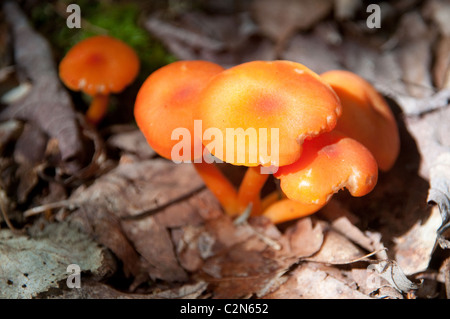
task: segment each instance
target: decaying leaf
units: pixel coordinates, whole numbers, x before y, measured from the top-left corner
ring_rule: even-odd
[[[17,119],[33,122],[44,132],[57,140],[64,168],[68,173],[72,173],[79,169],[83,160],[84,153],[75,113],[69,96],[59,81],[50,46],[43,36],[37,33],[32,27],[16,2],[6,1],[3,5],[4,14],[13,32],[15,61],[23,73],[23,77],[32,80],[32,89],[26,96],[10,105],[0,113],[0,120]]]
[[[378,275],[387,280],[392,287],[396,289],[400,292],[407,292],[413,289],[417,289],[419,287],[414,283],[407,278],[400,267],[393,261],[379,261],[379,262],[372,264],[373,268],[377,271]]]
[[[0,230],[0,297],[9,299],[20,298],[31,298],[45,292],[52,287],[56,287],[73,272],[68,272],[67,267],[72,264],[78,265],[82,273],[89,272],[102,277],[106,274],[105,269],[111,266],[107,264],[107,252],[97,244],[90,239],[74,225],[67,223],[51,224],[34,236],[16,235],[9,230]]]
[[[437,240],[437,232],[442,222],[441,217],[437,208],[431,208],[428,218],[423,221],[419,221],[405,234],[400,237],[395,239],[396,251],[395,260],[405,274],[410,275],[424,271],[428,268]]]
[[[430,170],[430,188],[427,201],[430,203],[434,203],[438,205],[442,220],[442,221],[438,230],[437,229],[438,241],[442,248],[450,249],[450,241],[444,237],[445,232],[449,229],[450,225],[450,153],[442,153],[436,160],[436,161]]]
[[[328,270],[326,266],[313,263],[304,263],[295,269],[295,271],[290,275],[288,280],[275,291],[265,296],[265,298],[278,299],[336,299],[340,298],[345,299],[369,299],[368,296],[351,287],[340,278],[334,277]]]
[[[257,29],[247,13],[240,14],[220,15],[207,15],[200,13],[192,13],[188,12],[181,16],[177,24],[166,21],[155,15],[149,17],[145,23],[145,27],[165,44],[175,56],[183,60],[196,60],[200,59],[204,60],[213,61],[225,67],[230,67],[240,63],[256,60],[269,60],[275,58],[275,52],[269,40],[256,34]]]
[[[253,1],[252,11],[255,20],[263,33],[276,42],[279,48],[277,51],[280,52],[288,38],[298,30],[307,30],[330,13],[334,2],[328,0],[312,1],[308,0],[304,1],[287,0],[277,1],[265,1]]]
[[[147,160],[140,162],[128,162],[122,163],[115,169],[97,179],[88,189],[81,188],[73,194],[69,200],[79,207],[72,216],[83,225],[86,231],[96,237],[98,241],[108,247],[122,260],[127,271],[134,275],[148,273],[151,278],[157,278],[172,281],[182,281],[187,279],[186,274],[176,260],[168,228],[183,224],[194,224],[199,222],[200,218],[199,212],[201,208],[187,202],[171,205],[157,216],[152,216],[139,219],[125,219],[132,216],[167,203],[181,195],[188,193],[203,184],[191,165],[187,164],[177,165],[166,160]]]

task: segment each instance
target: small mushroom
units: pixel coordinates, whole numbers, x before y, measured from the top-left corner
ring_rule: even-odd
[[[321,76],[333,89],[340,98],[343,110],[342,115],[337,122],[336,129],[366,146],[376,158],[379,167],[381,171],[387,171],[392,168],[398,156],[400,148],[400,141],[398,129],[394,116],[386,101],[376,90],[371,84],[359,76],[349,71],[337,70],[334,70],[323,73]]]
[[[221,131],[224,138],[223,147],[218,149],[217,144],[203,141],[211,153],[221,160],[234,165],[241,165],[249,167],[239,189],[238,195],[241,210],[251,202],[257,204],[260,191],[269,175],[260,173],[260,168],[271,166],[276,167],[291,164],[300,157],[303,142],[333,129],[341,112],[341,106],[338,98],[331,88],[316,74],[302,64],[288,61],[254,61],[238,65],[224,71],[214,77],[200,94],[199,118],[203,119],[203,130],[213,127]],[[236,145],[238,141],[245,141],[244,145]],[[233,128],[235,134],[229,134]]]
[[[325,205],[335,193],[346,187],[352,196],[359,197],[368,194],[376,186],[378,175],[377,162],[369,150],[362,144],[338,131],[334,130],[304,142],[302,155],[296,162],[281,168],[273,175],[280,180],[280,186],[286,197],[298,203],[278,204],[278,210],[269,207],[263,214],[276,223],[304,216],[315,212]]]
[[[230,214],[235,211],[237,196],[236,189],[213,163],[208,163],[202,159],[204,149],[201,140],[195,139],[195,111],[198,106],[198,97],[200,92],[213,76],[223,71],[222,67],[214,63],[203,61],[178,61],[165,66],[155,71],[145,80],[138,93],[135,103],[134,113],[137,124],[151,147],[161,156],[178,162],[185,161],[192,161],[195,168],[207,186],[216,197],[226,212]],[[181,148],[178,153],[176,146],[179,143],[177,129],[180,133],[187,132],[191,139],[185,142],[188,148]],[[200,146],[201,152],[197,151]]]
[[[59,66],[59,74],[61,79],[67,87],[74,91],[82,91],[92,97],[92,101],[86,114],[87,121],[93,124],[98,124],[104,116],[106,112],[109,100],[109,93],[119,93],[127,86],[133,82],[139,71],[140,63],[137,55],[133,49],[123,42],[110,36],[94,36],[80,42],[70,49],[62,60]]]

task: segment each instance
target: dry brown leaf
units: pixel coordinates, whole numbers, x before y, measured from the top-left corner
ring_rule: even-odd
[[[431,209],[430,215],[426,220],[417,221],[413,227],[408,232],[397,238],[395,238],[395,244],[396,248],[395,259],[405,274],[410,275],[424,271],[428,268],[436,244],[437,236],[437,232],[442,223],[442,219],[437,208],[437,207]]]
[[[424,179],[429,180],[430,178],[430,170],[439,156],[450,151],[450,133],[448,124],[450,120],[450,108],[449,106],[425,114],[421,116],[411,116],[404,118],[409,132],[414,138],[417,144],[418,151],[420,152],[421,158],[419,173]]]
[[[430,187],[427,199],[428,203],[432,203],[436,204],[440,211],[441,219],[439,229],[437,229],[437,240],[442,248],[450,249],[450,240],[444,236],[450,225],[450,153],[447,152],[440,155],[436,160],[430,170]]]
[[[348,239],[342,235],[333,230],[328,230],[325,235],[323,244],[321,248],[317,253],[312,256],[307,258],[307,260],[317,262],[328,264],[347,264],[364,257],[367,253],[355,245]]]
[[[285,50],[281,54],[281,58],[284,59],[300,63],[306,66],[315,72],[319,74],[329,70],[340,69],[342,67],[338,59],[337,55],[330,53],[332,47],[315,34],[301,34],[299,33],[292,37],[292,38],[286,46]],[[314,51],[314,55],[310,53]]]
[[[155,156],[156,152],[150,147],[141,131],[137,129],[129,130],[111,135],[106,141],[106,145],[111,148],[119,150],[122,153],[135,155],[142,159],[149,159]]]
[[[312,263],[303,263],[290,274],[288,280],[275,291],[263,297],[265,298],[274,299],[299,299],[297,298],[308,299],[368,299],[368,296],[351,287],[343,281],[332,276],[326,267]]]
[[[288,0],[276,1],[262,0],[252,2],[252,12],[255,20],[263,33],[277,43],[280,49],[290,36],[291,36],[298,30],[305,30],[310,28],[330,13],[333,6],[333,1],[329,0],[308,0],[304,1]]]
[[[199,282],[192,284],[186,284],[179,287],[161,290],[150,293],[130,293],[117,290],[108,285],[85,277],[82,282],[82,289],[75,289],[61,290],[61,294],[55,295],[49,295],[43,296],[40,298],[57,299],[195,299],[202,295],[202,293],[207,289],[207,284],[203,282]]]
[[[204,60],[213,61],[227,68],[243,62],[258,60],[271,60],[275,58],[273,47],[269,39],[261,37],[256,34],[256,28],[247,13],[238,14],[214,15],[195,12],[185,12],[176,22],[169,22],[162,19],[157,15],[153,15],[148,18],[145,23],[145,27],[155,36],[161,40],[168,48],[170,52],[182,60]]]
[[[32,89],[26,96],[10,105],[0,113],[0,120],[17,119],[29,121],[34,123],[51,137],[57,139],[63,162],[63,168],[69,173],[74,173],[80,168],[83,161],[84,152],[75,113],[69,96],[60,83],[52,56],[51,49],[47,41],[31,27],[26,17],[16,2],[8,1],[3,4],[4,15],[12,30],[14,41],[15,61],[24,73],[24,77],[30,79],[32,83]]]
[[[89,188],[81,188],[69,199],[79,207],[72,215],[82,223],[87,231],[97,237],[99,242],[111,249],[123,262],[125,266],[132,274],[136,275],[142,272],[147,272],[151,278],[157,278],[169,281],[178,281],[187,279],[174,254],[172,242],[167,227],[177,227],[181,224],[198,224],[201,218],[200,211],[202,207],[201,203],[196,207],[201,200],[194,202],[186,201],[170,206],[156,216],[133,219],[125,219],[137,215],[144,211],[155,208],[191,191],[203,183],[190,164],[177,165],[166,160],[156,159],[139,162],[120,163],[117,168],[101,176]],[[201,212],[205,216],[218,207],[211,204],[206,212]]]
[[[289,253],[292,257],[299,258],[308,257],[316,253],[322,246],[324,239],[324,231],[322,223],[316,223],[314,226],[311,218],[300,218],[294,225],[290,227],[284,232],[283,236],[287,238],[289,245],[284,245],[289,247]]]
[[[445,36],[440,39],[437,45],[435,61],[433,69],[433,73],[434,81],[438,89],[450,89],[450,36]]]

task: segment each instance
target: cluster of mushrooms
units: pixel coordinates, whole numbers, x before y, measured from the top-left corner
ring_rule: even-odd
[[[207,187],[216,197],[227,214],[237,217],[250,207],[252,215],[264,215],[276,224],[309,215],[321,209],[340,189],[347,188],[351,195],[357,197],[366,195],[376,186],[379,170],[386,171],[393,167],[399,152],[400,142],[397,125],[392,112],[383,97],[366,81],[357,75],[347,71],[335,70],[318,75],[300,63],[278,60],[248,62],[226,69],[209,61],[177,61],[155,71],[146,79],[139,91],[135,103],[134,115],[138,126],[153,149],[162,157],[173,160],[174,151],[181,142],[174,132],[180,128],[190,133],[189,148],[177,153],[178,159],[191,162]],[[208,154],[220,161],[248,167],[237,189],[213,162],[204,159]],[[250,128],[256,130],[258,146],[246,144],[234,150],[233,156],[225,156],[230,145],[236,146],[236,134],[230,137],[226,134],[228,128],[241,129],[237,134],[244,134]],[[261,167],[271,167],[283,193],[282,198],[271,196],[261,198],[261,191],[270,175]],[[277,158],[267,158],[268,153],[260,150],[261,143],[267,143],[271,138],[271,128],[277,128]],[[90,94],[94,96],[102,96],[118,87],[110,83],[94,84]],[[220,131],[224,139],[220,145],[203,138],[209,127]],[[72,80],[70,88],[79,90],[89,88],[85,76]],[[120,69],[114,63],[109,70],[102,71],[110,80]],[[102,59],[98,53],[91,53],[83,58],[95,64]],[[201,121],[201,132],[196,132],[195,121]],[[123,53],[123,59],[131,59]]]

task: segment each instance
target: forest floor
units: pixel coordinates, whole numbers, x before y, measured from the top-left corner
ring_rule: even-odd
[[[371,2],[330,0],[312,1],[221,1],[157,2],[150,4],[144,1],[78,1],[81,11],[81,28],[67,28],[67,0],[6,2],[2,3],[0,26],[0,207],[0,298],[137,298],[272,298],[347,298],[440,299],[450,297],[450,246],[445,233],[449,226],[450,139],[450,3],[438,0],[377,1],[377,7],[368,7]],[[191,165],[174,163],[160,157],[152,150],[135,124],[133,110],[136,94],[146,77],[157,68],[176,60],[208,60],[228,68],[247,61],[278,59],[300,62],[319,74],[331,69],[346,69],[362,76],[375,86],[392,107],[400,132],[401,150],[395,166],[389,172],[380,172],[377,185],[371,193],[361,198],[353,198],[345,191],[336,194],[328,205],[314,215],[277,225],[260,216],[238,222],[227,216]],[[90,98],[79,92],[72,92],[61,83],[58,76],[58,64],[69,48],[82,39],[94,34],[109,34],[122,39],[135,48],[143,63],[137,80],[122,93],[112,96],[109,112],[98,126],[89,125],[83,118]],[[223,164],[222,168],[237,186],[244,173],[244,168]],[[275,179],[269,179],[262,193],[266,196],[277,187]],[[81,289],[70,289],[77,283],[74,271],[79,270]]]

